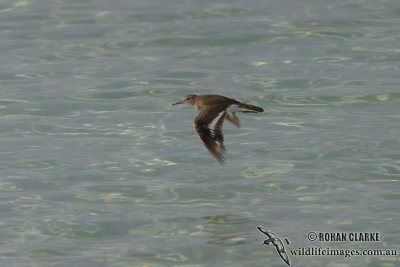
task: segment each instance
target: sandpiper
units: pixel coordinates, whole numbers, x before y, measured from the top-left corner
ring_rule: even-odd
[[[210,153],[220,164],[224,165],[225,161],[224,153],[225,151],[225,147],[223,143],[224,139],[222,131],[222,126],[225,118],[234,125],[240,129],[240,123],[239,119],[235,114],[235,112],[253,113],[264,112],[263,108],[249,104],[244,103],[236,100],[219,95],[198,95],[192,94],[184,97],[183,100],[172,105],[182,104],[186,103],[192,105],[200,111],[194,120],[194,126],[197,133],[207,149]]]

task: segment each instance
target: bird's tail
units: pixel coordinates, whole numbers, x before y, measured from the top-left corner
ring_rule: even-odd
[[[242,108],[241,112],[253,112],[251,113],[263,112],[264,110],[263,108],[253,105],[240,102],[238,105],[241,110]]]

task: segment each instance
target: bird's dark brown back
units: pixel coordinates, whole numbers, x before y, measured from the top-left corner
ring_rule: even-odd
[[[221,110],[224,110],[233,104],[239,104],[240,102],[236,100],[219,95],[200,95],[196,97],[198,98],[198,100],[202,99],[201,100],[202,105],[206,106],[210,106],[214,107],[217,106],[221,108]]]

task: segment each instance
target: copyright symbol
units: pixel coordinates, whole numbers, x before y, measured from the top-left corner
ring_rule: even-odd
[[[317,233],[313,232],[309,232],[307,237],[309,241],[315,241],[317,238]]]

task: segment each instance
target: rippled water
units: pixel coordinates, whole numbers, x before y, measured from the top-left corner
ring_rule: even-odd
[[[0,266],[111,266],[115,267],[136,266],[285,266],[272,247],[262,245],[265,238],[255,227],[261,225],[291,241],[286,249],[315,246],[349,249],[400,249],[399,218],[400,134],[400,7],[395,0],[342,0],[324,1],[312,0],[160,1],[31,0],[33,1],[0,1],[0,171]],[[170,106],[188,93],[217,93],[264,107],[266,112],[259,114],[240,114],[243,126],[239,130],[226,123],[224,129],[228,164],[223,168],[205,150],[191,125],[196,113],[190,106]],[[289,256],[293,266],[399,266],[399,257],[370,256],[345,258],[338,256]],[[306,236],[310,232],[380,232],[381,242],[309,242]]]

